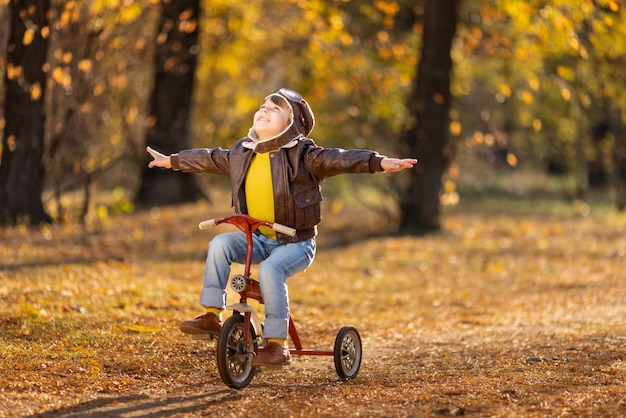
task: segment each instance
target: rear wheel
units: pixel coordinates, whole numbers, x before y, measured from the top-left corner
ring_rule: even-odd
[[[239,389],[246,387],[252,380],[258,369],[251,366],[251,360],[258,351],[258,346],[256,340],[256,334],[253,327],[250,325],[250,338],[247,345],[244,340],[245,333],[244,316],[240,314],[235,314],[226,320],[221,329],[217,344],[217,362],[220,375],[224,383],[232,388]]]
[[[356,328],[349,326],[344,326],[339,331],[336,338],[334,348],[334,362],[336,371],[340,378],[345,380],[354,378],[358,373],[360,368],[362,357],[362,347],[360,335]]]

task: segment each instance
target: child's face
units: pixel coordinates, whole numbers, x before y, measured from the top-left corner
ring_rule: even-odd
[[[253,123],[253,127],[260,140],[268,139],[279,134],[289,125],[291,118],[291,110],[286,106],[282,107],[272,102],[270,97],[263,102],[259,110],[254,114]]]

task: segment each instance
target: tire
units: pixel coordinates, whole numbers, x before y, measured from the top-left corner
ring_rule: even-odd
[[[356,377],[360,368],[362,357],[362,345],[360,335],[356,328],[349,326],[343,326],[340,330],[337,335],[334,346],[334,362],[337,373],[342,380],[348,380]]]
[[[252,325],[250,328],[250,341],[248,345],[244,344],[244,337],[245,333],[244,324],[244,316],[240,314],[235,314],[226,320],[221,329],[217,344],[217,362],[220,375],[224,383],[231,388],[238,389],[246,387],[252,380],[258,369],[251,366],[251,361],[253,357],[258,351],[258,345],[256,341],[256,334]]]

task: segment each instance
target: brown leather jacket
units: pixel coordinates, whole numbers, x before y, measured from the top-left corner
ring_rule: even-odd
[[[316,235],[317,225],[321,220],[321,183],[327,178],[335,175],[347,173],[371,173],[383,171],[380,164],[384,157],[373,151],[363,150],[345,150],[337,148],[324,148],[317,145],[307,137],[271,153],[271,164],[274,195],[275,215],[275,222],[297,229],[296,236],[291,237],[278,233],[277,238],[280,244],[308,239]],[[236,213],[247,213],[244,187],[246,174],[255,151],[244,145],[250,143],[250,139],[246,137],[236,142],[228,149],[217,148],[185,150],[171,156],[172,169],[188,172],[224,174],[230,176],[232,191],[232,204]]]

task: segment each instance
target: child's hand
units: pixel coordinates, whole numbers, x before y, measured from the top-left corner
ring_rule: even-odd
[[[381,168],[386,172],[398,172],[405,169],[413,167],[417,163],[417,159],[407,158],[404,159],[390,158],[385,157],[381,162]]]
[[[157,167],[161,167],[169,169],[171,168],[170,156],[167,156],[159,152],[154,150],[148,146],[145,150],[152,156],[153,160],[149,164],[149,168]]]

